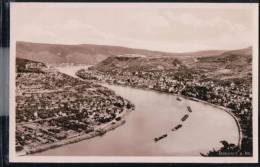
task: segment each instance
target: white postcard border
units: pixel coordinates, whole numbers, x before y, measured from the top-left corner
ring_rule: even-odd
[[[88,163],[123,162],[127,162],[131,163],[135,162],[146,163],[213,163],[258,163],[258,94],[258,58],[259,60],[258,52],[259,54],[258,47],[259,42],[258,35],[259,37],[258,10],[258,3],[242,3],[244,4],[236,3],[215,4],[213,3],[194,3],[190,4],[186,3],[174,3],[175,8],[190,7],[194,8],[199,7],[218,7],[223,8],[238,7],[243,7],[243,5],[247,5],[251,6],[255,13],[254,16],[254,20],[255,36],[253,48],[253,157],[204,157],[184,156],[186,157],[178,156],[33,156],[29,155],[23,156],[17,156],[15,152],[15,66],[16,40],[14,32],[14,26],[12,26],[15,21],[13,12],[14,8],[24,3],[11,2],[10,5],[10,57],[9,96],[9,162],[33,162],[37,163],[41,162],[50,163]],[[153,6],[166,7],[172,3],[126,3],[122,4],[118,3],[89,3],[89,8],[92,5],[102,5],[106,6],[113,5],[117,5],[123,7],[136,7],[137,4],[139,8],[140,7],[147,7],[148,5]],[[80,7],[80,3],[69,3],[69,5],[79,5]],[[34,3],[26,3],[28,6]]]

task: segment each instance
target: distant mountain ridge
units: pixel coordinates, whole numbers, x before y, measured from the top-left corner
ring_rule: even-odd
[[[99,45],[89,44],[69,45],[51,44],[35,43],[18,41],[16,44],[16,57],[37,61],[50,64],[72,63],[77,64],[95,64],[102,61],[111,56],[124,55],[144,55],[147,57],[164,57],[187,56],[208,56],[219,55],[225,52],[225,50],[214,50],[193,52],[181,53],[173,53],[157,51],[153,51],[142,49],[136,49],[118,46],[113,46]]]

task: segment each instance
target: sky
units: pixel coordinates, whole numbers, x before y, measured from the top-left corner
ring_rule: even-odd
[[[131,4],[127,3],[121,4],[111,3],[109,4],[81,3],[16,3],[11,5],[11,34],[16,41],[24,41],[41,43],[64,44],[91,44],[112,45],[129,47],[170,52],[185,52],[202,50],[221,49],[237,49],[252,46],[254,37],[256,4],[172,4],[147,4]]]

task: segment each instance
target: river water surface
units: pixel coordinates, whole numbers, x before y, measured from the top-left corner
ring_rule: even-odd
[[[127,116],[125,124],[111,131],[100,137],[95,137],[91,139],[53,149],[37,154],[38,155],[59,155],[63,156],[67,155],[80,156],[93,155],[97,156],[101,155],[116,156],[149,156],[153,155],[162,156],[198,156],[202,153],[205,153],[214,148],[217,149],[221,147],[220,140],[226,140],[237,145],[239,136],[238,128],[234,119],[226,112],[208,105],[193,101],[183,99],[180,101],[176,100],[176,96],[151,91],[119,86],[105,84],[105,86],[113,90],[119,95],[129,100],[137,107]],[[59,68],[58,70],[75,77],[74,72],[79,69],[77,68],[63,67],[66,69]],[[160,136],[167,133],[167,137],[157,142],[154,142],[154,138]],[[177,124],[182,124],[182,127],[176,131],[171,131]],[[189,114],[189,116],[183,123],[181,119],[185,114]],[[190,113],[187,110],[187,106],[191,106],[192,112]]]

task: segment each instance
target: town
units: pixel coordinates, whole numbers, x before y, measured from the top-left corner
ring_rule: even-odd
[[[134,105],[127,100],[117,95],[111,90],[102,86],[89,82],[80,80],[40,65],[34,65],[36,62],[24,62],[28,64],[26,66],[17,68],[16,79],[16,151],[25,154],[33,153],[45,150],[56,146],[60,146],[64,144],[95,136],[104,134],[108,129],[114,128],[120,125],[125,121],[123,118],[126,113],[134,109]]]
[[[221,79],[207,77],[204,73],[200,73],[195,70],[189,70],[180,68],[176,70],[132,70],[116,68],[109,71],[104,71],[93,68],[85,69],[80,70],[75,74],[86,80],[95,80],[99,82],[105,82],[111,84],[134,87],[134,88],[147,89],[172,94],[178,95],[190,98],[197,99],[216,105],[231,109],[231,111],[237,118],[242,130],[242,142],[240,150],[234,150],[239,151],[239,155],[246,156],[252,155],[252,78],[248,78],[234,79],[232,78],[223,80]]]

